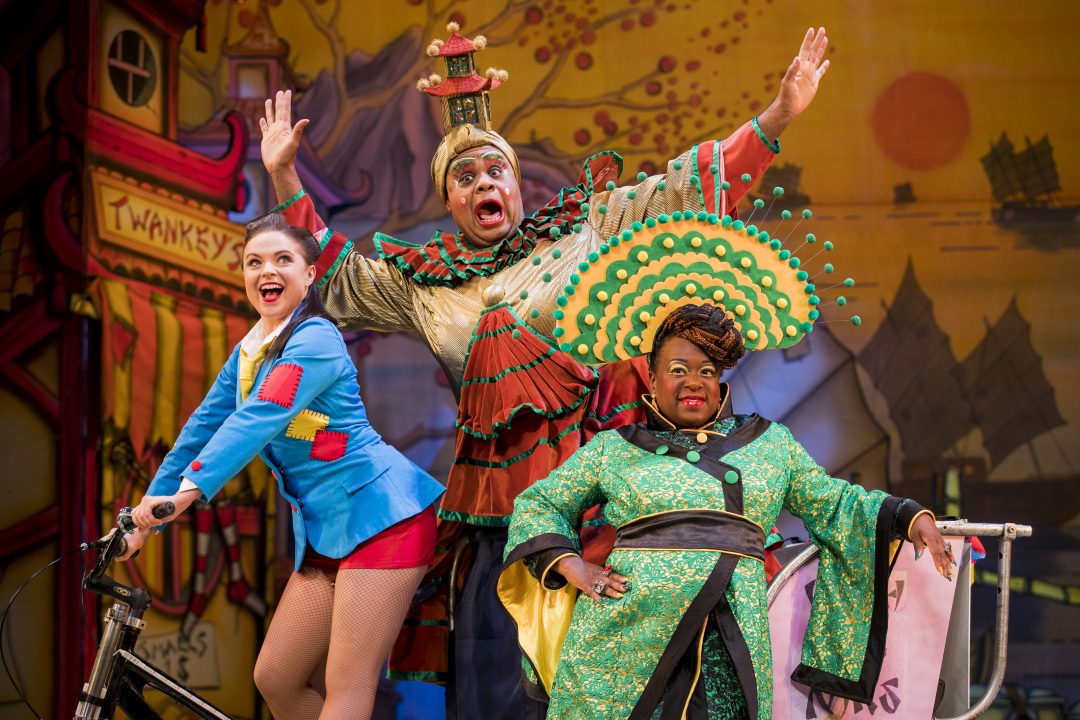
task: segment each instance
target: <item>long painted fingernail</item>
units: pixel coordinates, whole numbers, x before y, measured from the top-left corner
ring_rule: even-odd
[[[920,556],[920,553],[917,549],[915,552],[915,558],[916,562],[918,560]]]

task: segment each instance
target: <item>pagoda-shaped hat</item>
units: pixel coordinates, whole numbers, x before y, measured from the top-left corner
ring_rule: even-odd
[[[434,57],[442,57],[446,64],[446,78],[434,73],[417,81],[417,88],[426,94],[440,98],[443,111],[444,138],[432,159],[431,173],[433,182],[440,197],[446,199],[445,176],[448,165],[461,152],[484,145],[492,145],[505,155],[520,182],[520,171],[516,154],[504,138],[492,129],[489,91],[500,86],[510,76],[504,69],[488,68],[482,76],[476,72],[473,55],[487,46],[486,37],[479,36],[469,39],[459,34],[460,26],[452,21],[446,26],[450,36],[445,40],[435,39],[427,46],[427,55]]]

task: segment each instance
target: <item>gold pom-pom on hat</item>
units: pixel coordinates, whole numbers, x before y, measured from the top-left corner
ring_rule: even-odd
[[[456,33],[460,31],[460,26],[457,22],[451,21],[446,26],[447,32],[452,33]]]
[[[451,21],[446,27],[450,35],[446,40],[434,40],[426,47],[426,54],[433,57],[442,57],[446,63],[446,79],[434,74],[429,76],[426,84],[418,82],[416,87],[421,91],[440,98],[443,106],[444,131],[448,132],[459,125],[469,124],[484,130],[491,130],[490,103],[489,92],[508,79],[509,75],[505,70],[490,68],[483,77],[477,73],[473,59],[474,53],[486,47],[489,40],[480,34],[471,40],[459,34],[460,24]]]
[[[487,47],[488,41],[486,37],[482,35],[476,35],[472,41],[474,46],[477,50],[481,50]]]

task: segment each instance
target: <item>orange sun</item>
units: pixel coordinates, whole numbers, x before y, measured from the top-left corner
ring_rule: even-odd
[[[901,166],[916,170],[932,169],[946,164],[958,155],[968,138],[970,127],[970,115],[968,105],[959,87],[951,81],[937,74],[926,72],[914,72],[903,76],[891,84],[878,98],[873,108],[872,125],[877,143],[888,157]]]

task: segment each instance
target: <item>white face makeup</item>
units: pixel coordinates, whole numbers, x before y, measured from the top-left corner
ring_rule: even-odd
[[[510,163],[501,152],[489,144],[462,152],[450,164],[446,176],[447,208],[460,229],[472,244],[482,248],[492,245],[514,232],[523,217],[523,209],[520,188]]]

